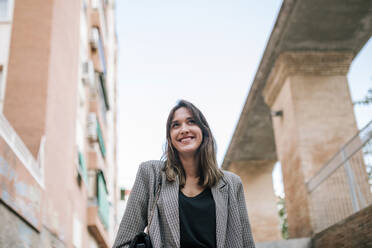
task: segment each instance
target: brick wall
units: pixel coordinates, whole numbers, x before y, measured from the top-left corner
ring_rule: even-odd
[[[342,221],[315,235],[312,240],[312,248],[371,248],[372,246],[372,204],[370,206],[362,210]]]

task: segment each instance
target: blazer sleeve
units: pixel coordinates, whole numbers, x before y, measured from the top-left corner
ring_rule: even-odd
[[[251,231],[248,215],[247,211],[243,185],[240,178],[238,177],[237,197],[238,201],[239,208],[240,218],[242,222],[243,247],[248,248],[255,248],[255,245]]]
[[[136,177],[135,182],[133,186],[128,200],[124,214],[120,224],[116,238],[114,243],[113,248],[125,247],[129,247],[130,244],[123,246],[123,244],[133,239],[136,234],[144,230],[147,225],[148,195],[149,197],[149,173],[147,168],[146,170],[146,165],[142,163],[139,167]]]

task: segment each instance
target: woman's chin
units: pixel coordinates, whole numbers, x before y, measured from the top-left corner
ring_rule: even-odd
[[[191,156],[195,155],[195,154],[197,150],[198,149],[192,148],[188,149],[182,149],[178,150],[179,154],[182,156]]]

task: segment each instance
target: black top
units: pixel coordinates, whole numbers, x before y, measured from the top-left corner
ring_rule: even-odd
[[[216,220],[215,203],[210,188],[207,188],[197,196],[193,197],[187,197],[179,190],[179,208],[180,230],[180,242],[181,248],[216,248]]]

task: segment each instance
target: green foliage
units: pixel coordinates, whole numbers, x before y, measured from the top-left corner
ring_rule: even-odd
[[[367,166],[367,170],[369,181],[369,182],[371,185],[372,187],[372,165],[371,164],[367,165],[369,164],[365,165]]]
[[[365,162],[367,174],[368,174],[368,181],[370,185],[371,191],[372,193],[372,140],[370,140],[365,146],[363,150],[363,154]]]
[[[367,93],[367,94],[364,98],[364,99],[357,101],[354,102],[354,104],[359,105],[368,105],[372,103],[372,88],[370,88]]]
[[[282,235],[283,239],[288,239],[288,228],[287,215],[285,205],[285,201],[284,197],[278,196],[278,201],[277,203],[279,211],[278,212],[280,220],[281,230]]]
[[[370,186],[370,190],[372,193],[372,164],[366,164],[366,166],[368,177],[368,182]]]

